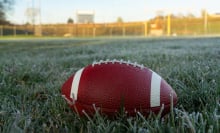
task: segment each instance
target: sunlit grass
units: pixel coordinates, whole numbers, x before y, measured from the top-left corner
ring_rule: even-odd
[[[219,103],[220,97],[220,38],[192,38],[150,39],[139,38],[131,39],[126,38],[120,39],[110,39],[100,38],[98,39],[60,39],[40,40],[36,39],[30,40],[0,40],[0,132],[101,132],[151,132],[155,133],[162,132],[214,132],[218,133],[220,130],[220,107]],[[143,64],[160,74],[173,88],[177,93],[179,99],[177,107],[171,110],[171,114],[161,118],[152,114],[146,119],[142,114],[138,113],[136,117],[128,117],[124,112],[120,113],[114,118],[108,118],[98,113],[92,117],[80,117],[71,111],[60,95],[60,88],[65,81],[72,73],[96,60],[119,59],[129,60]]]

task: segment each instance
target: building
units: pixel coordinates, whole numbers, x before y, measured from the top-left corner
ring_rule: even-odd
[[[77,23],[83,24],[94,23],[94,19],[95,15],[94,11],[77,11],[76,15],[77,19]]]
[[[209,14],[210,17],[216,18],[220,18],[220,13],[217,13],[213,14]]]
[[[163,34],[162,21],[158,18],[156,18],[150,25],[150,35],[155,36],[162,36]]]

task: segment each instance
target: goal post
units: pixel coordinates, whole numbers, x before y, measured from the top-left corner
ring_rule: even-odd
[[[171,16],[169,12],[167,15],[167,36],[170,36],[171,32]]]

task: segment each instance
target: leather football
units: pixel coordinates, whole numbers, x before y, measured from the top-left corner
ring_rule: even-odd
[[[102,61],[96,62],[81,69],[71,76],[68,79],[63,85],[61,91],[62,95],[72,109],[80,115],[89,114],[94,114],[97,109],[100,109],[100,113],[110,116],[116,115],[122,108],[126,111],[129,116],[134,116],[137,112],[141,112],[144,116],[148,116],[152,112],[158,114],[162,108],[162,116],[170,112],[170,107],[171,105],[175,106],[177,103],[177,96],[175,92],[169,84],[155,72],[150,69],[136,63],[132,63],[129,61],[108,60],[106,61]]]

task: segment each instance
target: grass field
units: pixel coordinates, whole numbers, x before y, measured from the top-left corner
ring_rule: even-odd
[[[6,133],[29,132],[90,132],[99,133],[110,132],[159,133],[167,132],[168,133],[184,132],[219,133],[220,129],[220,38],[211,37],[205,38],[198,38],[122,38],[74,39],[38,39],[0,40],[0,132]],[[71,111],[60,94],[60,90],[62,85],[68,77],[79,69],[91,63],[96,60],[104,60],[106,59],[122,59],[143,64],[160,74],[173,88],[177,93],[179,99],[177,107],[173,109],[171,107],[171,113],[163,118],[160,118],[152,114],[147,119],[140,114],[135,117],[128,117],[123,113],[119,114],[116,118],[110,119],[97,113],[94,117],[79,117]]]

